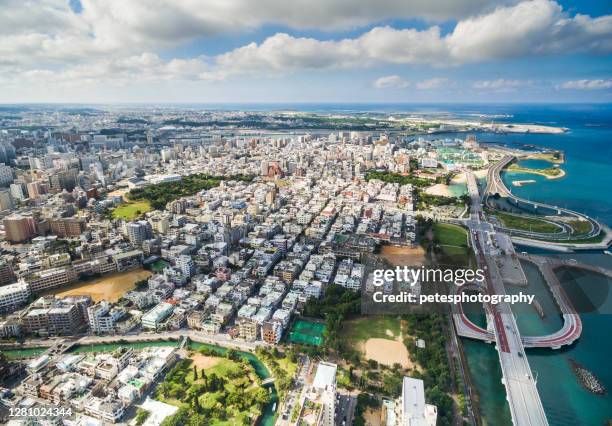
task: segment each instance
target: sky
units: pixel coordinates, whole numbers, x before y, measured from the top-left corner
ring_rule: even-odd
[[[320,103],[524,102],[612,102],[612,2],[603,0],[169,0],[0,0],[0,103],[52,102],[63,103]]]

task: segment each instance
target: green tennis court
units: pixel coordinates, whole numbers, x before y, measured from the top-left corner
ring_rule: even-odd
[[[321,345],[323,342],[323,333],[326,327],[321,323],[302,320],[297,320],[289,334],[288,340],[290,343],[307,344],[317,346]]]

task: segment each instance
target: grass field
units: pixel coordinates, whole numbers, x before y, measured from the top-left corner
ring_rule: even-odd
[[[364,343],[371,338],[380,338],[394,340],[398,338],[401,334],[401,329],[400,318],[393,316],[370,316],[351,320],[345,322],[340,333],[346,340],[350,342],[353,347],[358,347],[360,343]]]
[[[439,241],[440,245],[460,247],[467,247],[467,231],[459,226],[448,223],[436,223],[433,228],[434,230],[434,237]]]
[[[555,225],[540,219],[526,216],[518,216],[496,211],[491,214],[497,217],[504,227],[512,229],[522,230],[541,233],[556,233],[561,231],[561,229]]]
[[[151,206],[148,201],[136,201],[122,204],[114,209],[112,213],[113,217],[128,220],[133,220],[137,218],[141,215],[147,212],[151,211]]]
[[[297,320],[289,333],[288,341],[291,343],[307,344],[317,346],[321,345],[323,342],[323,333],[325,328],[324,324],[310,321],[301,320]]]
[[[408,350],[403,340],[408,331],[402,328],[402,322],[399,316],[368,316],[344,322],[341,332],[343,337],[353,349],[359,352],[365,359],[374,361],[389,366],[399,364],[406,368],[413,368],[414,366],[410,359]]]
[[[467,231],[463,228],[457,225],[442,223],[437,223],[433,225],[434,234],[438,241],[440,245],[443,245],[459,247],[467,247]]]
[[[592,230],[592,226],[590,222],[585,220],[573,220],[569,222],[569,224],[573,229],[575,234],[584,234],[588,233]]]
[[[467,230],[460,226],[452,224],[440,223],[433,224],[434,237],[442,253],[438,260],[444,263],[455,265],[473,266],[475,261],[473,253],[468,245],[468,235]]]

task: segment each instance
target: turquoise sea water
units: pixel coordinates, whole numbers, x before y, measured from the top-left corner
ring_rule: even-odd
[[[503,178],[511,190],[521,197],[545,202],[583,212],[610,226],[612,221],[612,108],[609,104],[548,107],[498,107],[496,113],[502,111],[513,116],[506,121],[555,125],[569,128],[569,132],[556,135],[520,134],[476,134],[479,141],[529,149],[542,147],[564,150],[567,159],[561,167],[567,172],[566,177],[551,180],[539,175],[510,172],[504,174]],[[610,335],[612,328],[612,310],[608,307],[604,313],[581,314],[584,328],[581,338],[570,347],[555,351],[550,349],[526,350],[531,367],[538,379],[538,388],[550,426],[588,425],[601,426],[612,418],[612,369],[610,365],[612,342]],[[464,348],[480,398],[481,413],[486,424],[495,425],[511,424],[495,348],[484,343],[463,340]],[[529,291],[534,293],[548,315],[541,320],[531,306],[514,306],[520,331],[526,335],[535,335],[553,330],[561,325],[561,319],[555,312],[556,307],[536,268],[524,265],[530,284]],[[600,294],[603,288],[612,289],[610,280],[594,273],[573,271],[560,274],[565,285],[579,287],[587,294]],[[568,361],[571,356],[596,374],[610,392],[603,396],[594,395],[583,389],[573,373]],[[612,269],[612,257],[594,251],[564,255],[579,261],[601,265]],[[529,160],[521,162],[524,167],[537,168],[551,167],[551,163],[540,160]],[[537,183],[516,187],[510,186],[511,181],[531,179]],[[521,291],[509,287],[508,293]],[[532,249],[520,248],[520,250],[537,251]]]
[[[552,167],[553,165],[552,163],[544,160],[536,159],[525,159],[527,160],[522,160],[518,162],[518,166],[534,169],[543,169]]]

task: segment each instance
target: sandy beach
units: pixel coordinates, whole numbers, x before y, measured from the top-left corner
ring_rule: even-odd
[[[453,178],[451,182],[454,184],[465,184],[467,183],[467,179],[465,173],[460,173],[453,177]],[[477,179],[481,179],[486,177],[487,175],[487,169],[482,169],[484,170],[479,170],[473,171],[473,173]]]
[[[448,197],[454,197],[454,195],[451,191],[449,186],[444,184],[436,184],[434,185],[429,187],[425,189],[425,193],[432,195]]]

